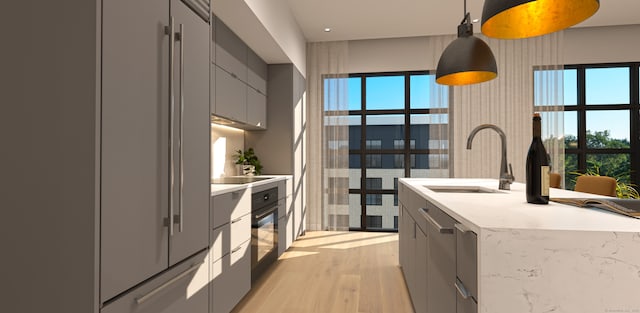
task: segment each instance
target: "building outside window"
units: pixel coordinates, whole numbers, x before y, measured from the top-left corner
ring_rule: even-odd
[[[409,72],[351,74],[348,80],[349,125],[349,227],[353,230],[397,230],[398,203],[397,190],[397,178],[402,177],[448,177],[448,113],[449,90],[446,86],[435,85],[435,75],[425,71]],[[429,95],[434,89],[445,95],[444,103],[438,103]]]
[[[563,70],[564,88],[564,133],[565,155],[565,189],[574,189],[577,173],[594,173],[613,177],[625,183],[639,184],[640,156],[640,113],[639,109],[640,87],[639,63],[618,63],[614,64],[569,65]],[[536,70],[536,75],[542,72]]]

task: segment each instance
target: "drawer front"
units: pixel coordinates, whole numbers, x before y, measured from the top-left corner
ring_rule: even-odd
[[[211,224],[214,229],[226,223],[228,223],[233,219],[247,214],[251,212],[250,192],[247,188],[242,190],[226,193],[219,195],[213,197],[213,206],[211,215],[213,219]]]
[[[231,239],[230,241],[231,233],[231,228],[230,224],[226,224],[215,229],[211,232],[211,236],[212,236],[210,244],[211,257],[212,261],[217,261],[225,255],[229,254],[231,249]]]
[[[477,272],[477,235],[464,227],[456,227],[456,270],[457,276],[471,294],[477,299],[478,295]]]
[[[231,220],[230,227],[230,248],[235,249],[242,244],[247,241],[251,239],[251,214],[247,214],[245,215]]]
[[[209,293],[209,268],[208,251],[203,251],[146,283],[134,289],[101,309],[100,313],[174,313],[185,312],[202,313],[207,312]]]
[[[250,247],[250,242],[246,242],[236,251],[230,254],[225,255],[222,259],[211,263],[211,275],[212,279],[211,288],[211,295],[212,303],[210,312],[215,313],[229,313],[251,288],[251,270]]]

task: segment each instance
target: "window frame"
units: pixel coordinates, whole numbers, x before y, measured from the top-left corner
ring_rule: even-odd
[[[588,167],[587,160],[587,155],[620,154],[629,154],[630,158],[630,183],[640,185],[640,140],[640,81],[639,74],[640,62],[626,62],[624,63],[573,64],[564,66],[564,70],[576,70],[576,80],[577,104],[563,105],[564,112],[576,112],[577,120],[577,138],[578,144],[576,148],[564,147],[566,161],[566,155],[574,155],[577,159],[577,172],[586,173]],[[586,132],[587,134],[587,112],[593,112],[596,111],[629,111],[629,123],[630,131],[629,136],[630,148],[591,148],[587,147]],[[607,68],[618,68],[625,67],[629,69],[629,104],[586,104],[586,73],[588,69]],[[565,168],[565,183],[570,182],[575,176],[567,173]]]
[[[447,134],[447,139],[449,143],[445,149],[429,149],[415,149],[415,140],[411,138],[411,116],[418,114],[447,114],[450,118],[453,92],[452,88],[448,88],[448,104],[446,108],[411,108],[411,75],[435,75],[435,71],[422,70],[418,71],[379,72],[369,73],[355,73],[349,74],[349,78],[360,78],[360,110],[348,110],[350,116],[360,116],[360,141],[358,149],[349,149],[349,156],[356,155],[360,157],[360,188],[349,189],[349,194],[356,194],[360,195],[361,215],[360,228],[350,226],[350,230],[371,231],[393,231],[397,233],[397,229],[367,229],[367,195],[394,195],[394,204],[397,200],[397,185],[392,189],[366,189],[367,168],[373,168],[367,166],[367,156],[372,155],[404,155],[404,177],[411,177],[411,171],[415,166],[417,154],[445,154],[449,156],[448,168],[450,172],[452,156],[450,150],[452,138],[450,128]],[[404,76],[404,109],[367,109],[366,104],[366,78],[371,77],[383,77],[386,76]],[[366,143],[376,139],[367,139],[367,116],[376,115],[403,115],[404,149],[369,149]],[[413,149],[410,143],[414,142]]]

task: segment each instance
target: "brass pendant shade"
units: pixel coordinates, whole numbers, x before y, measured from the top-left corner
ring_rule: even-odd
[[[458,28],[458,38],[449,44],[442,54],[438,63],[436,73],[436,83],[444,85],[465,85],[479,83],[491,80],[497,77],[497,67],[495,58],[489,46],[482,40],[473,35],[473,28],[469,21],[469,15],[468,12],[462,24]]]
[[[483,9],[481,30],[483,34],[489,37],[501,39],[518,39],[539,36],[555,32],[575,25],[587,19],[597,12],[600,5],[599,0],[485,0]]]

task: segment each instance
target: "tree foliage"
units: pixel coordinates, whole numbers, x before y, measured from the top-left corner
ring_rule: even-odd
[[[583,170],[578,168],[578,159],[576,154],[567,153],[565,156],[565,170],[568,175],[565,175],[565,186],[569,189],[574,189],[576,176],[581,174],[610,176],[622,183],[630,184],[630,153],[615,153],[587,154],[586,158],[587,164],[587,168]],[[611,133],[607,130],[592,132],[587,130],[586,137],[586,143],[588,148],[593,149],[623,149],[631,147],[628,139],[619,139],[611,138]],[[578,141],[576,136],[570,135],[565,137],[565,149],[578,148]]]

